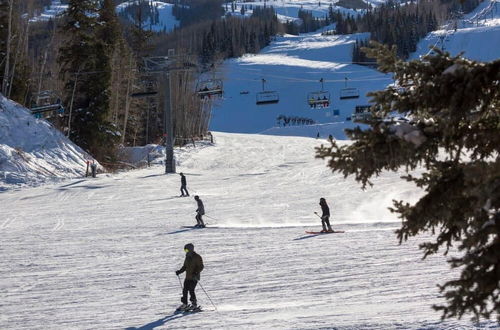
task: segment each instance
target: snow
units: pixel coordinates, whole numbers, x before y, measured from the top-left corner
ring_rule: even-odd
[[[316,138],[318,133],[320,134],[320,138],[328,138],[330,134],[335,139],[345,140],[346,136],[343,129],[349,128],[353,128],[358,125],[354,123],[350,122],[335,122],[337,123],[332,123],[298,126],[300,125],[281,127],[273,127],[263,131],[259,134],[269,135],[288,136],[298,136]]]
[[[11,101],[0,95],[0,191],[22,185],[36,185],[54,179],[80,177],[85,174],[87,160],[94,159],[69,140],[50,124],[44,120],[34,118],[27,109]]]
[[[330,4],[332,7],[333,11],[339,11],[346,15],[356,16],[364,13],[364,10],[354,10],[335,5],[339,1],[287,0],[277,0],[275,1],[266,1],[265,4],[268,7],[273,7],[278,16],[278,19],[283,22],[290,21],[297,21],[299,9],[305,10],[311,12],[314,17],[323,19],[328,15]],[[239,16],[242,5],[246,8],[245,16],[250,16],[253,12],[253,7],[264,7],[264,1],[235,1],[235,11],[232,13],[230,3],[227,7],[229,15]],[[378,6],[388,1],[386,0],[365,0],[365,2],[374,6]]]
[[[173,5],[162,1],[149,1],[150,4],[158,9],[159,13],[159,24],[153,24],[150,19],[147,23],[146,21],[144,28],[150,30],[157,32],[166,31],[172,31],[179,23],[172,14],[172,9]],[[60,0],[52,0],[52,4],[41,13],[30,19],[30,22],[48,21],[58,16],[63,14],[66,9],[67,11],[68,5],[66,4],[62,4]],[[117,13],[119,13],[136,1],[132,0],[120,4],[116,8]],[[133,21],[133,16],[129,18]]]
[[[444,26],[439,30],[432,32],[427,36],[418,44],[416,52],[411,55],[411,59],[416,59],[423,55],[429,54],[431,45],[441,48],[453,55],[457,55],[462,52],[464,52],[463,56],[478,61],[492,61],[500,58],[500,1],[496,0],[488,0],[483,2],[471,13],[457,21],[457,31],[454,30],[454,22],[450,22]]]
[[[392,77],[364,66],[351,64],[352,47],[356,39],[369,39],[368,33],[348,35],[322,36],[320,32],[296,36],[287,35],[278,38],[256,55],[247,55],[240,58],[226,61],[218,74],[224,81],[224,99],[215,102],[211,126],[212,130],[239,133],[260,133],[282,135],[299,135],[313,137],[319,132],[323,137],[331,134],[338,139],[345,139],[342,128],[353,127],[352,123],[345,120],[354,112],[355,106],[370,104],[366,93],[383,89],[392,82]],[[450,30],[451,22],[440,30],[432,32],[418,44],[418,51],[411,55],[412,60],[430,52],[429,45],[438,45],[443,35],[445,49],[455,55],[464,51],[464,56],[475,60],[488,61],[500,58],[500,1],[485,1],[474,11],[466,16],[459,22],[457,31]],[[331,93],[331,107],[327,109],[311,109],[307,103],[307,94],[321,89],[319,78],[325,79],[324,89]],[[276,119],[279,115],[303,117],[313,119],[320,126],[297,127],[284,129],[277,127]],[[280,103],[269,105],[255,105],[256,93],[262,91],[261,79],[266,79],[266,90],[279,91]],[[319,6],[316,1],[270,1],[266,4],[276,7],[281,15],[289,5],[310,10]],[[349,78],[347,87],[359,88],[360,99],[339,100],[340,89],[346,88],[344,77]],[[261,1],[244,5],[264,5]],[[340,116],[333,116],[333,110],[339,110]],[[373,1],[372,5],[378,5],[384,1]],[[328,8],[326,1],[320,8]]]
[[[60,0],[52,0],[52,3],[42,12],[38,15],[36,15],[30,19],[30,22],[33,22],[48,21],[55,18],[56,17],[61,15],[67,10],[68,6],[67,4],[62,4]]]
[[[181,23],[172,15],[173,4],[168,3],[161,1],[148,1],[150,5],[157,8],[159,13],[159,23],[154,24],[150,18],[144,24],[143,28],[149,30],[157,32],[167,31],[171,31]],[[137,1],[132,0],[130,1],[124,2],[117,6],[117,12],[119,13],[132,4],[133,4]],[[128,17],[132,22],[133,17]]]
[[[224,99],[215,103],[211,125],[212,130],[241,133],[276,132],[281,130],[270,130],[276,126],[276,118],[281,114],[288,116],[297,116],[312,119],[320,124],[334,123],[335,129],[325,134],[331,134],[344,140],[346,136],[337,134],[339,125],[351,116],[356,105],[365,105],[369,103],[366,93],[383,88],[392,82],[392,77],[365,66],[351,64],[351,52],[356,39],[365,39],[369,37],[367,33],[350,35],[322,36],[319,32],[297,36],[288,35],[278,38],[257,55],[247,55],[240,58],[226,61],[219,75],[224,79]],[[308,93],[321,90],[320,78],[324,78],[324,89],[331,94],[331,107],[327,109],[311,109],[307,102]],[[274,90],[280,93],[279,103],[270,105],[255,105],[256,93],[262,91],[261,78],[267,79],[266,90]],[[345,81],[346,76],[348,80],[347,87],[359,88],[360,99],[339,99],[340,91],[346,87]],[[333,110],[339,110],[339,116],[333,116]],[[247,90],[249,94],[240,94]],[[311,136],[309,132],[303,136]],[[349,121],[348,126],[353,127]]]
[[[271,329],[313,329],[324,328],[357,329],[436,329],[475,328],[467,319],[441,322],[438,313],[431,309],[431,304],[442,302],[436,286],[455,275],[446,264],[443,256],[435,256],[422,261],[417,245],[431,238],[425,235],[399,246],[393,230],[399,226],[397,219],[386,209],[392,199],[404,198],[413,203],[422,193],[395,174],[384,174],[372,189],[362,190],[351,180],[330,172],[323,161],[314,158],[314,147],[327,141],[298,137],[283,137],[243,134],[215,133],[216,145],[177,151],[178,171],[186,173],[189,193],[200,195],[207,212],[205,219],[211,228],[200,230],[180,229],[181,225],[194,224],[195,201],[191,198],[179,198],[180,176],[175,174],[164,176],[162,166],[104,176],[89,180],[80,179],[28,189],[0,193],[0,204],[14,207],[2,209],[0,257],[0,294],[0,329],[44,329],[48,328],[97,329]],[[180,304],[180,285],[174,273],[180,267],[184,258],[183,245],[191,242],[202,256],[206,267],[201,276],[201,284],[217,307],[216,312],[199,285],[197,289],[198,300],[206,311],[190,315],[173,315],[173,310]],[[319,210],[319,197],[325,197],[331,208],[333,227],[347,233],[315,236],[307,235],[304,231],[320,228],[319,219],[312,213]],[[481,327],[493,329],[498,324],[486,321]]]

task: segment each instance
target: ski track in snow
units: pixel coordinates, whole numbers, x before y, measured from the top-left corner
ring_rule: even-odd
[[[323,161],[314,158],[314,148],[322,142],[307,138],[215,133],[216,145],[178,154],[178,171],[186,173],[190,194],[200,194],[207,211],[205,221],[217,228],[188,230],[179,226],[194,224],[195,201],[191,198],[178,198],[180,179],[178,175],[164,175],[161,166],[111,175],[102,175],[93,180],[78,180],[0,193],[1,214],[0,277],[0,329],[7,329],[267,329],[311,329],[326,328],[349,329],[469,329],[475,327],[468,320],[440,322],[439,316],[430,306],[441,301],[436,285],[454,276],[440,255],[423,260],[417,246],[429,237],[423,236],[398,246],[394,231],[400,224],[386,209],[392,198],[405,198],[413,202],[420,195],[416,189],[398,178],[400,174],[386,174],[375,180],[375,188],[363,191],[351,180],[330,172]],[[219,309],[215,311],[199,285],[197,291],[199,303],[206,309],[202,313],[172,315],[180,300],[180,287],[174,272],[183,264],[183,244],[193,243],[206,262],[201,283]],[[346,234],[308,235],[303,231],[320,228],[320,220],[311,212],[320,211],[318,201],[323,195],[331,207],[334,228],[346,230]],[[497,324],[483,323],[481,328],[494,328]]]

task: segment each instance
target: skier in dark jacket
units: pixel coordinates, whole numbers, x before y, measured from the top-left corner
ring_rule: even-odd
[[[181,172],[180,174],[181,178],[181,187],[180,189],[181,193],[181,197],[188,196],[189,196],[189,194],[186,187],[187,185],[186,179],[185,175]]]
[[[200,274],[204,267],[202,257],[194,251],[194,245],[190,243],[184,246],[184,251],[186,252],[186,256],[182,268],[176,271],[177,276],[185,271],[186,273],[185,279],[183,287],[183,294],[181,299],[182,305],[176,310],[193,310],[197,308],[197,302],[196,298],[195,289],[197,284],[200,279]],[[188,292],[190,296],[191,304],[192,305],[188,306]]]
[[[197,202],[197,204],[198,208],[196,210],[197,214],[195,218],[197,222],[197,225],[194,226],[199,227],[204,228],[205,226],[204,221],[203,223],[202,217],[205,213],[204,207],[203,203],[199,197],[199,196],[195,195],[194,198]]]
[[[329,208],[326,202],[325,198],[320,198],[320,204],[322,211],[321,219],[322,221],[322,226],[323,228],[321,232],[333,232],[329,221],[330,213]]]

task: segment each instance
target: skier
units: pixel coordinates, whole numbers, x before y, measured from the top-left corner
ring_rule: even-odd
[[[185,271],[186,273],[181,300],[182,304],[176,311],[192,311],[198,309],[196,297],[195,290],[197,284],[200,279],[200,274],[204,267],[202,257],[194,251],[194,245],[191,243],[189,243],[184,246],[184,250],[186,255],[182,268],[175,272],[177,276]],[[188,299],[188,294],[189,292],[191,305],[187,305]]]
[[[185,175],[181,172],[180,174],[181,178],[181,187],[180,189],[181,193],[181,197],[188,196],[189,196],[189,194],[186,187],[187,184]],[[183,193],[185,192],[186,194]]]
[[[197,202],[197,204],[198,208],[196,210],[197,214],[195,218],[197,222],[198,223],[194,226],[204,228],[205,226],[204,221],[203,223],[202,217],[205,213],[203,202],[201,200],[197,194],[194,198]]]
[[[329,221],[330,213],[329,208],[326,202],[325,198],[320,198],[320,202],[319,205],[321,206],[322,212],[321,221],[322,219],[322,226],[323,228],[321,232],[333,232]]]

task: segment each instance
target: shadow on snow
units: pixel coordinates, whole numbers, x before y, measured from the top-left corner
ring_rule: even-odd
[[[169,315],[147,324],[139,327],[129,327],[124,329],[127,330],[145,330],[154,329],[163,325],[169,322],[174,320],[179,319],[185,316],[191,315],[192,314],[180,313],[174,313],[170,315]]]

